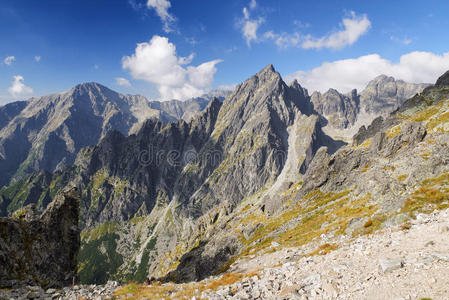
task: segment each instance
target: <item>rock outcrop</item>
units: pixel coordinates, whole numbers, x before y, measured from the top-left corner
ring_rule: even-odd
[[[314,92],[311,96],[311,101],[315,110],[321,115],[326,118],[326,122],[323,126],[329,125],[331,127],[339,129],[344,129],[353,125],[357,119],[360,109],[360,100],[356,90],[354,90],[347,95],[340,94],[339,92],[334,89],[329,89],[326,93],[322,94],[318,92]]]
[[[80,245],[80,232],[78,227],[79,211],[79,197],[76,190],[70,190],[56,197],[41,215],[36,215],[34,205],[25,206],[11,218],[0,218],[0,288],[16,287],[22,285],[37,285],[45,287],[60,287],[77,282],[77,256]]]

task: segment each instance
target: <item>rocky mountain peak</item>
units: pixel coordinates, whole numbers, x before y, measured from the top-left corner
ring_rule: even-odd
[[[368,83],[368,85],[372,85],[382,83],[392,82],[396,81],[394,77],[385,75],[386,74],[382,74],[376,77]]]
[[[106,99],[108,102],[121,103],[125,103],[125,100],[123,96],[101,84],[94,82],[89,82],[83,83],[77,85],[68,91],[68,95],[75,100],[79,100],[83,97],[88,97],[91,101],[98,102],[102,102]]]
[[[298,81],[295,79],[294,79],[289,86],[290,88],[300,92],[304,97],[308,97],[308,90],[300,85]]]
[[[438,87],[445,86],[449,86],[449,71],[447,71],[441,76],[440,76],[436,82],[435,86]]]
[[[86,83],[81,83],[74,86],[71,90],[81,91],[98,90],[109,90],[109,88],[96,82],[84,82]]]
[[[205,109],[204,112],[207,114],[212,111],[214,111],[218,112],[222,104],[222,101],[218,100],[218,98],[214,97],[208,104]]]
[[[259,72],[258,74],[267,73],[277,73],[273,65],[271,64],[269,64],[260,71]]]
[[[271,63],[248,80],[247,81],[251,80],[253,79],[258,81],[260,86],[269,82],[282,80],[280,74],[275,70],[273,65]]]

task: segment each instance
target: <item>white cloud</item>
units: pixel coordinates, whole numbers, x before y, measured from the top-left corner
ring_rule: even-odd
[[[302,21],[298,20],[294,20],[293,23],[296,27],[301,28],[309,28],[312,26],[308,23],[303,23]]]
[[[252,19],[250,15],[250,13],[249,9],[254,10],[255,9],[257,5],[255,0],[252,0],[249,5],[249,8],[245,7],[243,9],[243,17],[239,22],[243,36],[245,39],[248,46],[249,47],[251,46],[251,42],[253,41],[257,41],[257,31],[260,25],[265,21],[264,18],[260,17],[256,19]]]
[[[34,59],[37,63],[38,62],[41,60],[41,56],[35,56]]]
[[[221,85],[217,87],[218,92],[219,91],[232,92],[236,89],[237,85],[238,84],[230,84],[228,85]]]
[[[187,57],[180,57],[179,60],[179,64],[183,65],[186,64],[190,64],[193,60],[195,55],[196,54],[192,53]]]
[[[16,56],[9,56],[4,59],[4,63],[9,66],[11,66],[14,61],[16,60],[15,57]]]
[[[289,34],[285,33],[279,34],[272,32],[274,31],[269,31],[264,33],[264,38],[266,39],[270,39],[274,40],[276,45],[280,48],[286,48],[292,46],[296,46],[299,44],[300,40],[300,35],[297,33]]]
[[[133,78],[147,81],[156,85],[162,99],[166,100],[173,99],[179,99],[181,100],[202,95],[212,83],[216,69],[216,65],[222,60],[213,60],[202,64],[198,66],[182,66],[190,64],[193,58],[193,53],[188,57],[178,57],[176,53],[176,46],[169,42],[167,38],[155,35],[148,43],[146,42],[137,44],[134,55],[122,57],[122,67],[129,70]]]
[[[33,93],[33,89],[27,86],[23,83],[24,79],[22,75],[20,75],[13,76],[14,79],[11,86],[10,86],[8,90],[9,94],[15,98],[25,97],[30,95]]]
[[[359,90],[363,90],[369,81],[379,75],[383,74],[414,83],[434,83],[439,76],[449,69],[449,52],[440,55],[428,52],[412,52],[401,56],[399,62],[395,63],[382,57],[378,54],[373,54],[351,59],[340,60],[332,62],[326,62],[318,67],[308,71],[301,70],[287,76],[285,80],[290,81],[296,78],[299,83],[311,91],[317,90],[323,93],[330,88],[334,88],[342,92],[348,92],[355,87]]]
[[[175,22],[176,18],[167,11],[171,7],[171,3],[167,0],[148,0],[147,3],[147,7],[151,9],[151,8],[155,10],[157,14],[160,18],[164,25],[164,30],[167,34],[168,33],[173,31],[172,27],[174,22]]]
[[[130,82],[130,81],[125,78],[121,77],[117,77],[116,79],[115,77],[116,83],[116,84],[120,86],[130,87],[132,86]]]
[[[371,25],[370,21],[365,14],[361,16],[357,16],[352,10],[349,18],[344,18],[342,22],[342,26],[341,30],[320,38],[316,38],[309,35],[305,37],[305,41],[301,44],[304,49],[318,49],[325,48],[340,49],[346,46],[351,45],[358,40],[361,36],[367,32]]]
[[[138,11],[144,7],[144,5],[135,0],[128,0],[128,4],[136,11]]]
[[[257,4],[256,0],[251,0],[250,5],[249,3],[249,7],[252,11],[253,10],[256,8]]]
[[[390,36],[390,40],[394,41],[395,42],[400,43],[404,45],[408,45],[412,43],[412,39],[406,38],[399,38],[395,36]]]

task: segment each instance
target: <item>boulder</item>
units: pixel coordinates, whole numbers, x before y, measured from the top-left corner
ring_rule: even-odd
[[[23,213],[17,212],[13,218],[0,218],[0,288],[6,288],[26,285],[41,286],[47,288],[60,287],[71,284],[77,281],[77,256],[80,245],[80,232],[78,228],[79,210],[79,196],[74,188],[59,194],[41,215],[35,215],[32,207],[25,207]]]

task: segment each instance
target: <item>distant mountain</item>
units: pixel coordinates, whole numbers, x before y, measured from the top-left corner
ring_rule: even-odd
[[[0,175],[0,187],[9,183],[11,179],[19,179],[26,175],[39,170],[54,171],[61,170],[66,166],[71,165],[80,149],[89,145],[95,145],[111,130],[117,130],[125,135],[137,132],[145,120],[151,118],[156,118],[166,123],[183,118],[190,119],[198,112],[205,108],[209,100],[204,98],[197,98],[185,101],[149,102],[145,97],[136,95],[123,95],[97,83],[85,83],[76,86],[66,92],[31,99],[27,101],[14,102],[0,107]]]
[[[369,124],[374,119],[379,116],[387,116],[399,107],[408,99],[426,88],[430,84],[419,84],[407,83],[401,80],[396,80],[392,77],[380,75],[368,83],[365,89],[359,95],[355,89],[347,94],[342,94],[334,89],[330,89],[324,94],[317,92],[312,93],[311,100],[316,111],[326,119],[323,125],[333,129],[341,130],[351,128],[358,129],[360,126]]]
[[[360,93],[360,103],[362,111],[374,115],[386,115],[400,107],[405,101],[423,90],[431,84],[420,84],[408,83],[401,80],[396,80],[392,77],[389,77],[385,75],[381,75],[369,82],[365,89]]]

